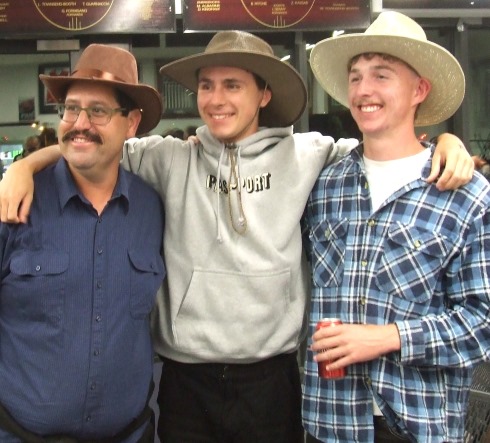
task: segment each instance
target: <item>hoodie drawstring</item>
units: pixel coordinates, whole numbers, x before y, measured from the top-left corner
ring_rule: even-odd
[[[247,230],[247,220],[243,209],[241,189],[241,183],[240,168],[241,164],[240,147],[238,147],[233,143],[231,144],[226,144],[225,147],[227,148],[230,161],[230,172],[228,190],[228,197],[230,220],[233,228],[238,234],[243,235]],[[236,196],[238,204],[238,208],[239,214],[238,219],[238,223],[235,222],[233,214],[232,201],[232,191],[236,189]]]
[[[220,212],[220,194],[221,192],[219,184],[221,179],[221,167],[224,154],[226,147],[224,144],[220,155],[218,166],[217,177],[217,181],[218,185],[216,189],[217,207],[217,215],[216,213],[217,221],[217,242],[222,243],[221,231],[220,227],[221,223]]]
[[[230,165],[230,173],[228,183],[228,198],[229,214],[232,227],[238,234],[243,235],[247,230],[247,220],[243,208],[241,190],[242,192],[240,171],[241,167],[241,148],[233,143],[224,145],[219,158],[217,177],[217,181],[218,185],[216,190],[217,206],[217,241],[222,244],[220,209],[220,198],[221,190],[219,184],[221,181],[221,169],[224,157],[225,149],[228,153]],[[232,201],[232,193],[236,192],[236,197],[238,204],[238,220],[235,220]]]

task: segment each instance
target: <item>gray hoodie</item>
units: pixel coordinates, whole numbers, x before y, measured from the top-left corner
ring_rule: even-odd
[[[256,133],[238,142],[236,148],[230,149],[211,135],[207,127],[198,128],[199,146],[170,137],[153,136],[129,140],[124,147],[123,166],[140,176],[157,190],[163,200],[166,216],[164,253],[167,269],[167,279],[158,296],[152,322],[155,349],[159,354],[181,362],[249,363],[296,350],[304,338],[306,331],[306,310],[309,293],[309,271],[302,249],[300,222],[308,196],[322,168],[357,144],[357,140],[344,140],[341,147],[330,138],[316,133],[292,134],[292,128],[262,128]]]

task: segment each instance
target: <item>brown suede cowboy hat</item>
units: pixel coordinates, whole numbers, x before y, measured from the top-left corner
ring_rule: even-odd
[[[363,34],[348,34],[330,38],[317,42],[310,55],[310,63],[313,73],[325,91],[341,104],[348,107],[348,63],[355,56],[365,53],[383,53],[396,57],[411,66],[418,74],[431,82],[432,88],[424,102],[419,105],[415,120],[415,126],[427,126],[439,123],[451,117],[459,107],[465,95],[465,76],[457,59],[446,49],[428,40],[422,27],[406,15],[393,11],[387,11],[381,13]]]
[[[241,31],[224,31],[216,33],[207,46],[204,52],[183,58],[169,63],[160,68],[160,73],[167,76],[193,92],[197,92],[198,71],[202,68],[212,66],[224,66],[240,68],[256,74],[267,83],[272,92],[272,98],[268,105],[260,111],[259,122],[260,126],[277,127],[284,127],[293,124],[300,118],[307,104],[307,94],[305,85],[299,73],[292,67],[275,56],[269,44],[255,35]]]
[[[125,94],[134,101],[136,105],[142,112],[142,118],[138,127],[137,134],[143,134],[151,130],[159,123],[163,110],[162,100],[158,91],[151,86],[138,83],[137,63],[134,57],[130,52],[118,47],[100,44],[90,44],[82,53],[71,75],[67,76],[59,76],[39,75],[40,79],[59,103],[65,99],[67,89],[71,83],[82,81],[89,83],[103,83],[112,86]]]

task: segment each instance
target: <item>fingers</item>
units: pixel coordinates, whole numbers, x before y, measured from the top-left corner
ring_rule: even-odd
[[[454,164],[449,162],[445,165],[444,170],[436,184],[437,188],[442,191],[447,190],[454,190],[464,185],[470,181],[474,172],[474,164],[473,160],[466,158],[461,158]]]
[[[0,218],[1,222],[8,223],[18,223],[19,221],[17,210],[17,206],[10,205],[8,196],[2,196],[0,212]]]
[[[21,223],[27,223],[29,214],[33,199],[33,195],[29,194],[24,197],[20,206],[18,214],[18,218]]]
[[[434,154],[432,164],[431,172],[427,180],[428,183],[435,183],[437,188],[441,191],[457,189],[470,181],[474,173],[475,163],[471,157],[463,150],[461,150],[461,155],[448,157],[445,163],[441,156],[436,151]]]
[[[431,172],[429,176],[426,181],[429,183],[433,183],[433,182],[437,181],[438,178],[441,170],[441,158],[439,153],[435,152],[433,156],[432,163]]]
[[[15,192],[11,191],[11,189],[4,189],[1,193],[0,206],[0,221],[4,223],[17,223],[21,222],[23,223],[27,222],[29,210],[32,203],[32,195],[27,195],[23,196]]]

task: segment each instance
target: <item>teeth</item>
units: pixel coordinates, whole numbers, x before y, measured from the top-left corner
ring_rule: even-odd
[[[228,115],[212,115],[212,118],[215,119],[224,119],[228,117]]]
[[[380,109],[381,107],[377,105],[370,105],[368,106],[361,106],[361,110],[364,112],[369,112],[367,113],[374,112]]]

